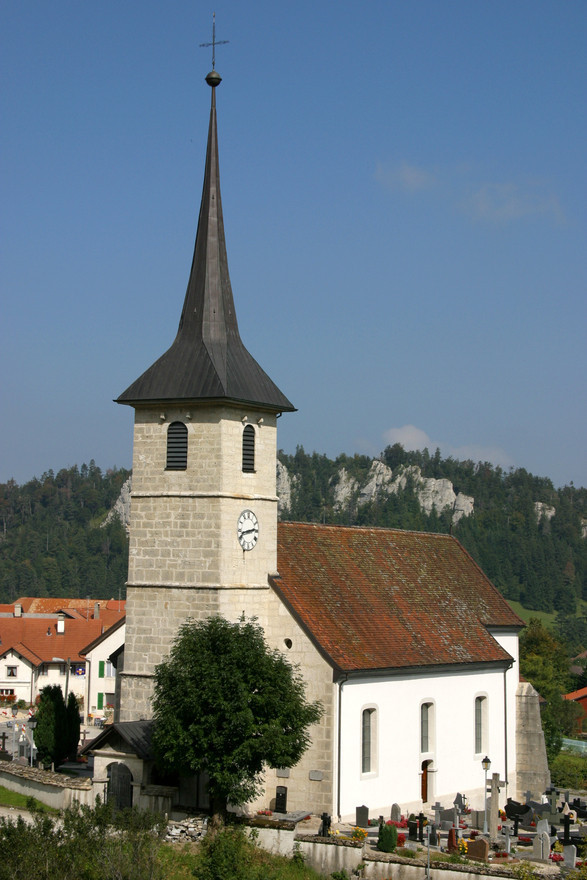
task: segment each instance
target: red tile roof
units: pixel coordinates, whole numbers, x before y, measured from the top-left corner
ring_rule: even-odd
[[[564,699],[573,701],[576,700],[581,700],[587,698],[587,687],[582,688],[566,694],[562,694]]]
[[[22,618],[0,618],[0,656],[4,656],[8,650],[13,649],[37,666],[42,662],[51,662],[55,656],[66,660],[70,658],[72,662],[84,662],[85,658],[79,654],[85,646],[100,635],[105,625],[104,620],[65,620],[64,634],[57,634],[57,621],[52,619]]]
[[[512,659],[490,634],[486,627],[523,627],[523,623],[456,539],[447,535],[372,528],[352,528],[281,522],[278,526],[278,576],[270,579],[276,591],[335,667],[344,671],[503,661]]]
[[[85,618],[93,616],[95,604],[99,606],[101,615],[104,610],[117,612],[120,608],[121,613],[124,613],[125,601],[112,599],[77,599],[69,597],[22,597],[14,603],[22,606],[23,612],[30,613],[57,613],[61,611],[74,610]],[[14,609],[13,605],[5,607]]]

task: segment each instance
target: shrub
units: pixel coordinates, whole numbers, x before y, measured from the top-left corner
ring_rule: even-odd
[[[587,757],[580,755],[567,752],[560,752],[550,765],[552,785],[563,788],[580,789],[587,787]]]
[[[397,846],[398,840],[398,831],[395,825],[382,824],[379,829],[377,848],[383,852],[394,852]]]

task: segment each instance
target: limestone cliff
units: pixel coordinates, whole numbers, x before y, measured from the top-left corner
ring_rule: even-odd
[[[426,478],[422,476],[420,468],[415,466],[399,467],[394,473],[392,469],[379,460],[373,460],[366,479],[360,481],[348,473],[345,467],[340,469],[332,481],[334,509],[340,511],[348,508],[351,503],[361,507],[378,498],[404,491],[408,485],[412,485],[422,509],[429,514],[434,508],[438,514],[447,508],[453,511],[453,522],[457,523],[463,516],[469,516],[474,510],[474,499],[462,493],[455,493],[452,483],[446,479]],[[295,493],[295,477],[293,483],[287,470],[282,463],[278,461],[277,476],[277,493],[280,499],[280,512],[286,514],[291,509],[292,495],[292,487]]]

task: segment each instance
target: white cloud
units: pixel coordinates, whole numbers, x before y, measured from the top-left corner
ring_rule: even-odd
[[[459,446],[453,446],[443,441],[432,440],[425,431],[413,425],[405,425],[401,427],[393,427],[387,430],[382,437],[389,446],[399,442],[406,451],[422,450],[426,448],[432,452],[439,448],[443,457],[452,457],[460,460],[487,461],[505,468],[514,467],[514,461],[506,451],[499,447],[472,444]]]
[[[397,190],[405,190],[411,192],[431,189],[435,184],[435,176],[430,172],[423,168],[403,162],[393,165],[379,162],[376,167],[375,176],[376,180],[392,191]]]
[[[534,216],[549,216],[557,223],[564,221],[564,215],[557,198],[537,185],[528,185],[523,187],[515,183],[487,183],[476,189],[461,201],[460,206],[465,213],[477,220],[501,223],[506,223]]]
[[[439,444],[435,444],[423,430],[411,425],[405,425],[398,428],[391,428],[384,433],[384,438],[387,443],[391,445],[399,442],[407,452],[426,448],[434,450]]]
[[[476,221],[487,223],[510,223],[534,217],[543,217],[557,224],[565,221],[564,212],[556,195],[552,193],[546,183],[532,180],[497,182],[483,182],[475,178],[475,169],[468,163],[432,170],[403,161],[392,163],[377,162],[374,178],[387,189],[393,192],[401,191],[412,193],[437,190],[448,205],[456,206],[463,213]]]

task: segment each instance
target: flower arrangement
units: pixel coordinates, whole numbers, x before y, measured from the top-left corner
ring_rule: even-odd
[[[555,852],[551,852],[548,858],[554,862],[560,862],[564,861],[564,856],[560,853]]]
[[[268,809],[262,809],[257,811],[257,815],[262,816],[272,816],[272,811]]]
[[[505,851],[498,851],[493,854],[493,858],[507,858],[509,854]]]
[[[468,849],[468,845],[466,841],[462,838],[458,838],[458,851],[460,855],[465,856],[467,853]]]
[[[351,839],[362,842],[367,837],[368,833],[366,829],[358,827],[354,827],[351,832]]]
[[[402,847],[405,846],[406,839],[406,835],[402,833],[398,833],[397,844],[398,847]]]
[[[532,841],[530,837],[521,835],[519,836],[518,837],[518,843],[522,845],[531,845]]]

